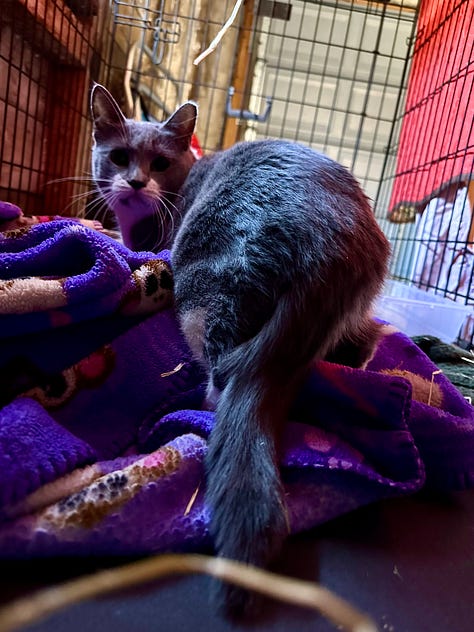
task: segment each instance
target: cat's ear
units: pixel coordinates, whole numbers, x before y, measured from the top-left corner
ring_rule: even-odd
[[[197,108],[196,104],[190,101],[179,107],[163,124],[162,128],[172,134],[174,138],[182,149],[186,150],[190,147],[192,135],[195,129],[197,114]]]
[[[122,137],[124,133],[126,120],[117,103],[108,90],[100,84],[95,84],[92,89],[91,96],[91,111],[93,123],[93,130],[94,138],[99,141],[106,140],[118,135]]]

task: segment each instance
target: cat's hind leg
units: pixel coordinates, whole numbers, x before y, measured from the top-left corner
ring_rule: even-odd
[[[380,338],[383,325],[368,317],[356,330],[345,335],[329,353],[324,357],[327,361],[355,368],[359,368],[364,367],[373,356]]]

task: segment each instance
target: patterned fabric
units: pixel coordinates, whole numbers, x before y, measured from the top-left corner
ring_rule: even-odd
[[[215,414],[201,409],[205,389],[204,375],[192,359],[170,304],[169,252],[134,254],[106,236],[70,221],[58,220],[0,236],[0,380],[0,557],[143,554],[171,550],[201,550],[210,546],[203,460]],[[292,532],[297,532],[379,499],[414,493],[426,486],[432,489],[462,489],[474,484],[474,409],[411,339],[387,325],[375,355],[364,371],[324,362],[315,364],[292,409],[282,442],[281,465]]]

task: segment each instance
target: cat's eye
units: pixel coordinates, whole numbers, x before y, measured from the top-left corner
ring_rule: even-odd
[[[127,150],[122,148],[112,149],[109,155],[110,160],[117,166],[122,167],[128,167],[130,160],[129,154]]]
[[[170,166],[170,162],[166,157],[162,156],[156,156],[151,163],[151,170],[156,172],[160,172],[164,171]]]

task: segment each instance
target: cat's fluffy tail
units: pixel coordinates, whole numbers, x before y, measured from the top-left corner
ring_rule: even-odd
[[[277,460],[278,436],[307,365],[323,343],[319,340],[318,327],[308,327],[308,318],[315,319],[314,312],[310,316],[308,305],[313,304],[299,289],[281,297],[272,317],[255,337],[235,348],[214,367],[214,374],[224,386],[216,407],[216,424],[210,436],[207,458],[207,501],[212,511],[211,530],[218,555],[257,565],[266,565],[278,552],[289,530],[283,487],[280,478]],[[245,614],[251,607],[253,599],[247,592],[232,586],[220,586],[223,609],[230,615]],[[324,340],[330,340],[327,330]]]
[[[230,378],[220,398],[217,408],[217,422],[210,439],[207,460],[207,499],[212,511],[211,529],[218,555],[263,567],[277,554],[288,531],[288,522],[282,487],[276,462],[276,454],[273,424],[281,420],[276,419],[277,413],[270,399],[270,389],[261,380],[250,383],[238,373]],[[224,611],[231,616],[242,615],[251,609],[253,598],[243,590],[230,586],[218,587]]]

